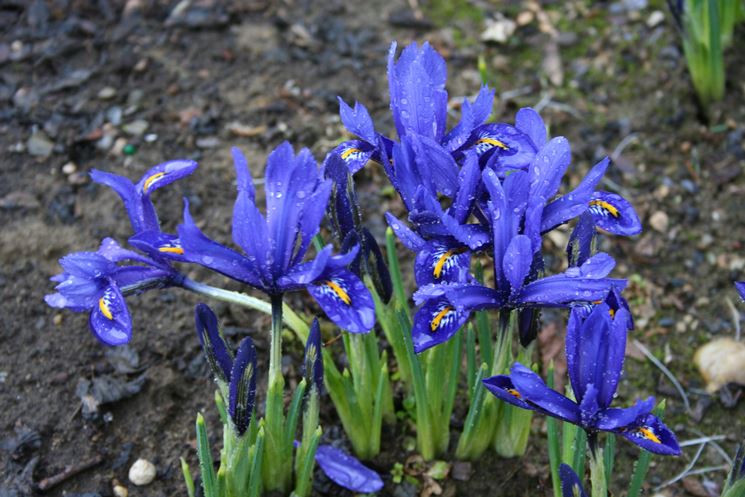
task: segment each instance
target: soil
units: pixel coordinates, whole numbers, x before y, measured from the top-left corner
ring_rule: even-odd
[[[394,131],[387,107],[385,60],[390,41],[429,40],[448,60],[450,97],[475,94],[481,81],[476,60],[482,55],[490,85],[497,87],[496,119],[511,122],[518,107],[538,105],[553,134],[567,135],[573,146],[573,185],[602,155],[613,154],[615,165],[604,185],[631,199],[644,223],[644,234],[631,239],[605,239],[602,246],[619,260],[615,275],[630,278],[629,296],[637,325],[633,335],[669,367],[690,397],[694,413],[687,414],[679,396],[656,367],[632,349],[620,391],[620,404],[653,394],[667,399],[666,420],[683,440],[716,435],[729,455],[744,435],[745,402],[737,402],[738,386],[729,388],[732,407],[704,392],[704,382],[691,362],[695,349],[715,337],[733,335],[734,325],[726,298],[744,312],[731,282],[745,278],[745,160],[744,51],[729,50],[727,97],[704,116],[695,101],[673,21],[662,0],[605,2],[541,2],[540,16],[527,17],[505,44],[482,43],[479,35],[500,12],[512,20],[535,8],[536,2],[433,1],[428,3],[372,0],[360,3],[250,0],[235,3],[92,0],[0,1],[0,314],[1,496],[26,495],[42,480],[99,457],[100,462],[53,487],[46,495],[110,495],[117,481],[128,488],[130,496],[186,495],[177,458],[184,457],[196,473],[194,422],[197,411],[205,413],[214,443],[219,444],[218,419],[212,400],[213,387],[194,335],[192,309],[198,298],[176,288],[129,299],[136,329],[130,347],[115,357],[89,334],[85,315],[51,309],[42,300],[53,288],[48,278],[59,271],[57,259],[70,251],[93,250],[105,235],[125,242],[131,231],[119,199],[109,190],[89,182],[86,173],[93,167],[137,178],[152,165],[174,158],[193,158],[201,164],[196,174],[156,193],[159,215],[169,230],[179,222],[184,196],[211,237],[228,241],[234,189],[230,145],[246,151],[255,176],[260,178],[266,154],[283,140],[311,148],[318,160],[344,137],[335,96],[365,103],[382,132]],[[544,420],[537,416],[527,457],[506,461],[489,454],[476,463],[469,481],[443,481],[444,495],[494,496],[551,495],[544,444]],[[402,425],[383,436],[383,453],[371,464],[385,475],[385,495],[417,495],[415,487],[393,484],[389,469],[412,455],[402,449],[412,433]],[[217,303],[214,307],[236,343],[246,332],[255,337],[261,356],[267,352],[267,317]],[[378,171],[364,171],[358,179],[373,232],[382,234],[384,209],[397,209]],[[133,395],[90,412],[78,394],[94,378],[109,378],[117,388],[127,383]],[[716,469],[664,487],[662,495],[702,495],[722,482],[724,472]],[[647,483],[652,490],[686,467],[696,448],[687,447],[683,458],[654,460]],[[128,467],[142,456],[159,468],[155,482],[139,489],[127,481]],[[637,449],[621,441],[613,491],[622,496]],[[722,466],[720,453],[708,446],[694,467]],[[287,375],[294,379],[301,344],[288,343]],[[330,408],[321,419],[330,437],[343,437]],[[567,232],[557,232],[551,263],[558,268]],[[237,290],[236,284],[194,269],[194,276]],[[316,490],[319,495],[344,495],[320,478]],[[745,43],[745,30],[736,31],[734,47]],[[313,305],[296,295],[296,308]],[[664,13],[662,22],[652,23],[655,10]]]

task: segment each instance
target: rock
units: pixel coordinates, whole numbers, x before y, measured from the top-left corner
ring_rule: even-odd
[[[34,195],[28,192],[20,191],[14,191],[0,198],[0,208],[9,210],[16,209],[35,209],[40,207],[40,203]]]
[[[146,120],[139,119],[126,124],[123,126],[123,130],[127,133],[133,136],[139,136],[143,135],[148,128],[149,124]]]
[[[138,486],[144,486],[150,484],[155,479],[157,471],[154,465],[148,460],[140,458],[130,467],[128,474],[129,481]]]
[[[216,137],[212,136],[213,137],[205,137],[197,139],[196,142],[197,147],[204,149],[216,148],[220,144],[220,140]]]
[[[507,42],[514,33],[517,26],[515,22],[510,19],[501,16],[486,22],[486,29],[481,33],[481,42],[493,42],[503,44]]]
[[[128,497],[128,489],[125,487],[121,485],[115,485],[113,488],[113,492],[116,497]]]
[[[40,131],[36,131],[31,136],[27,142],[27,150],[30,155],[40,157],[46,158],[50,156],[54,147],[54,143],[47,138],[46,134]]]
[[[69,162],[62,166],[62,172],[67,175],[68,175],[72,174],[77,171],[77,167],[75,163],[71,162]]]
[[[646,23],[648,27],[653,28],[655,27],[664,21],[665,17],[664,13],[660,10],[656,10],[651,13],[647,19]]]
[[[108,87],[103,88],[98,92],[97,97],[102,100],[107,100],[111,99],[116,96],[117,92],[115,88],[106,86]]]
[[[653,213],[649,220],[649,222],[653,229],[661,233],[667,232],[669,225],[669,219],[667,214],[663,211],[657,211]]]
[[[694,362],[707,383],[706,390],[710,393],[714,393],[729,383],[735,383],[745,386],[745,343],[739,342],[731,338],[719,338],[709,342],[698,349],[694,356]]]
[[[473,473],[473,468],[471,462],[460,461],[456,461],[453,465],[451,473],[451,477],[455,480],[462,481],[469,481]]]
[[[239,122],[235,121],[228,124],[227,129],[233,134],[237,136],[248,138],[264,134],[265,134],[268,128],[264,125],[254,126],[245,125]]]
[[[516,17],[516,22],[518,26],[524,26],[531,23],[534,18],[534,12],[527,10],[518,14],[517,19]]]

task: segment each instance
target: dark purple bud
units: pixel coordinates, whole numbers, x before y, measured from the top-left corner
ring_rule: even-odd
[[[329,445],[320,445],[317,450],[315,458],[319,466],[326,475],[336,484],[354,492],[364,494],[377,492],[383,488],[383,481],[377,473],[363,465],[359,460],[341,450]]]
[[[226,383],[230,381],[233,364],[233,357],[220,333],[218,326],[217,319],[214,313],[206,304],[200,303],[195,307],[195,321],[197,334],[213,374],[220,380]]]
[[[256,365],[257,361],[255,347],[250,337],[245,337],[240,345],[232,368],[229,389],[229,414],[234,423],[239,436],[243,435],[248,428],[254,405],[256,389]]]
[[[304,358],[303,369],[302,373],[306,380],[307,386],[314,385],[320,394],[323,390],[323,364],[321,336],[318,320],[314,318],[306,344]]]

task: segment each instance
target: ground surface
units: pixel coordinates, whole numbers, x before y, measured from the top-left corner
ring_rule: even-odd
[[[703,394],[704,383],[691,363],[696,347],[715,337],[731,335],[734,329],[725,298],[737,301],[731,280],[745,277],[745,241],[744,54],[730,53],[728,96],[704,124],[694,102],[672,20],[661,1],[585,2],[506,2],[497,6],[479,0],[421,4],[425,17],[418,19],[408,2],[274,2],[251,0],[227,8],[205,3],[179,10],[176,2],[50,0],[8,1],[0,2],[0,313],[1,496],[24,495],[24,486],[100,456],[102,462],[53,488],[48,495],[111,494],[115,479],[129,487],[129,496],[184,495],[177,457],[184,456],[195,469],[193,423],[196,411],[204,411],[215,435],[216,417],[211,401],[212,387],[192,329],[193,296],[175,289],[130,299],[136,330],[129,351],[114,357],[89,335],[85,315],[48,309],[41,298],[53,288],[47,279],[58,271],[57,258],[73,250],[93,250],[104,235],[126,241],[130,228],[118,199],[110,191],[87,182],[86,171],[95,167],[138,178],[147,168],[166,159],[186,157],[201,162],[196,175],[156,194],[160,215],[169,229],[179,221],[182,196],[187,196],[210,234],[227,241],[234,186],[228,147],[235,144],[247,152],[257,178],[269,150],[285,139],[312,149],[318,159],[343,137],[335,96],[363,101],[373,113],[379,130],[393,131],[387,108],[385,57],[390,41],[430,40],[448,59],[450,97],[473,94],[478,88],[477,56],[483,53],[491,85],[497,86],[496,119],[511,121],[517,107],[538,106],[554,133],[568,136],[573,145],[575,173],[571,184],[598,158],[613,153],[616,165],[605,185],[631,198],[645,224],[645,233],[635,239],[606,241],[619,263],[616,275],[631,278],[631,301],[638,325],[634,335],[671,369],[691,397],[695,415],[686,415],[678,395],[656,369],[633,351],[620,392],[623,402],[651,394],[669,398],[667,419],[683,441],[703,435],[724,435],[721,445],[731,454],[745,427],[745,401],[730,408]],[[483,459],[468,482],[444,481],[444,493],[477,496],[550,495],[540,418],[524,460]],[[107,378],[136,392],[130,398],[100,406],[98,415],[89,415],[78,396],[93,378]],[[217,311],[235,336],[250,332],[266,353],[266,317],[217,304]],[[663,495],[703,495],[724,476],[721,471],[699,475],[660,490]],[[500,11],[521,24],[505,44],[482,43],[479,36]],[[400,449],[407,432],[396,432],[384,437],[384,453],[372,464],[384,472],[410,455]],[[140,456],[154,462],[159,476],[149,487],[137,488],[127,482],[127,469]],[[653,488],[679,472],[696,450],[688,447],[685,458],[655,461],[648,482]],[[389,207],[380,194],[380,172],[362,174],[360,187],[367,205]],[[615,493],[623,495],[635,449],[622,443]],[[384,495],[416,495],[413,487],[395,486],[387,475]],[[707,448],[695,467],[722,465],[720,454]],[[342,437],[330,409],[322,420],[331,436]],[[382,208],[369,218],[377,233],[382,232]],[[286,363],[292,372],[299,346],[293,345]],[[336,490],[322,483],[317,492],[338,495]],[[553,241],[563,246],[561,233]]]

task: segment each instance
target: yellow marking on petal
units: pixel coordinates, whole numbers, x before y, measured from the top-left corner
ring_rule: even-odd
[[[99,308],[101,312],[104,316],[110,320],[113,320],[113,315],[104,297],[103,297],[99,299]]]
[[[642,427],[638,430],[642,437],[653,442],[657,444],[661,444],[662,442],[661,441],[650,428],[646,427]]]
[[[158,252],[169,253],[177,254],[181,255],[184,254],[184,249],[180,247],[163,246],[163,247],[158,248]]]
[[[430,327],[432,332],[435,332],[439,326],[443,318],[453,310],[453,308],[449,306],[446,306],[434,317],[431,323]]]
[[[599,200],[592,200],[589,204],[590,207],[597,206],[605,210],[612,216],[615,218],[619,218],[619,212],[617,208],[611,204],[605,201]]]
[[[362,152],[360,149],[356,148],[350,148],[346,150],[341,154],[341,158],[345,160],[351,155],[357,152]]]
[[[509,147],[507,145],[500,141],[492,138],[482,138],[478,140],[477,139],[476,145],[483,144],[487,144],[501,148],[505,150],[509,150]]]
[[[610,307],[609,312],[611,318],[615,318],[616,310],[611,308]]]
[[[518,399],[522,399],[522,395],[516,390],[511,388],[509,388],[505,390],[507,391],[507,392]]]
[[[147,178],[143,186],[143,193],[147,193],[152,184],[167,174],[164,172],[158,172]]]
[[[345,290],[335,282],[330,280],[324,283],[333,290],[336,294],[345,304],[350,305],[351,303],[351,299]]]
[[[454,255],[460,254],[466,251],[461,248],[459,249],[451,249],[446,252],[440,257],[435,265],[433,272],[435,278],[440,278],[446,262]]]

